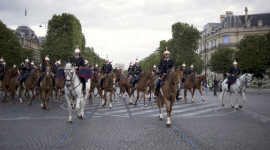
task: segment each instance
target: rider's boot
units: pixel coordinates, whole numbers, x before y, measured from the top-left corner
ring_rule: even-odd
[[[231,85],[228,81],[228,92],[230,92],[230,87]]]

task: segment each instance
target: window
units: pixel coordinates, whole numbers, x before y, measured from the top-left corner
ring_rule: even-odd
[[[214,47],[213,42],[212,40],[211,43],[211,48]]]
[[[224,44],[228,44],[229,42],[229,37],[230,36],[227,35],[223,36],[223,42]]]
[[[217,45],[217,40],[215,38],[215,47],[217,46],[216,43]]]
[[[202,45],[200,45],[200,50],[202,50]]]
[[[262,26],[262,21],[260,19],[258,22],[258,26]]]
[[[224,28],[227,28],[227,23],[228,22],[224,23]]]

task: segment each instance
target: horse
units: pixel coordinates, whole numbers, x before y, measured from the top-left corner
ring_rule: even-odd
[[[193,93],[192,98],[194,96],[196,88],[197,89],[198,89],[201,95],[202,101],[204,101],[204,98],[202,94],[202,87],[201,82],[203,81],[207,81],[207,75],[204,74],[204,75],[197,76],[197,80],[195,85],[194,83],[193,89]]]
[[[182,71],[181,71],[175,67],[174,69],[168,72],[167,77],[164,82],[164,85],[162,86],[161,87],[160,93],[158,95],[157,103],[159,110],[160,114],[159,117],[162,122],[163,118],[162,113],[162,108],[165,102],[167,114],[167,127],[170,127],[171,125],[171,115],[172,107],[174,103],[176,98],[177,90],[178,89],[181,87],[181,79],[183,75]],[[170,106],[169,104],[170,101]]]
[[[17,67],[9,69],[7,72],[6,72],[2,82],[1,81],[2,90],[5,94],[4,99],[2,101],[3,103],[6,102],[7,95],[10,91],[10,94],[13,100],[13,103],[15,103],[15,99],[14,97],[17,89],[19,85],[19,73],[20,75],[18,68],[19,67]]]
[[[148,86],[149,86],[149,83],[152,79],[152,70],[144,72],[143,72],[139,75],[141,76],[139,81],[138,82],[135,86],[135,87],[137,91],[137,98],[134,104],[134,106],[137,106],[137,102],[140,96],[142,97],[143,95],[144,101],[144,107],[148,107],[147,106],[145,102],[145,98]],[[140,94],[141,91],[141,96]]]
[[[22,98],[22,92],[25,86],[26,92],[27,101],[28,105],[31,105],[33,100],[35,99],[35,88],[37,85],[37,79],[40,75],[41,71],[37,69],[33,69],[30,73],[30,74],[24,82],[24,84],[23,82],[24,87],[21,87],[19,90],[19,98],[21,103],[23,103]],[[32,98],[31,101],[29,100],[30,98],[30,90],[32,94]]]
[[[118,86],[120,88],[119,84],[120,80],[123,75],[123,73],[122,69],[120,69],[114,72],[116,80],[115,84],[117,89]],[[115,94],[114,92],[114,99],[116,102]],[[118,95],[121,93],[119,92],[117,95]],[[116,93],[116,90],[115,91]]]
[[[125,74],[121,76],[119,82],[118,81],[119,91],[120,89],[119,94],[119,98],[123,97],[125,99],[126,98],[125,89],[125,83],[126,81],[125,80],[128,76],[128,74]]]
[[[149,83],[148,87],[149,87],[147,92],[147,96],[149,94],[148,100],[151,101],[152,97],[151,99],[152,96],[153,91],[154,92],[156,87],[155,86],[158,80],[158,77],[154,75],[154,74],[153,72],[152,78]]]
[[[55,91],[54,89],[55,95],[55,100],[54,100],[56,103],[57,99],[59,99],[62,104],[63,101],[63,95],[61,91],[63,91],[65,83],[65,82],[64,78],[60,77],[62,78],[59,78],[55,76]],[[59,93],[59,97],[58,98],[58,93]]]
[[[51,78],[51,67],[49,63],[47,63],[45,72],[44,72],[45,74],[43,78],[40,83],[40,88],[41,104],[41,108],[48,110],[49,110],[49,97],[51,97],[53,90],[53,82]]]
[[[232,102],[232,92],[235,92],[236,96],[236,105],[235,107],[237,111],[238,109],[243,107],[246,100],[245,93],[244,94],[245,85],[248,83],[250,83],[252,78],[253,74],[246,73],[244,74],[238,78],[237,79],[235,83],[230,86],[230,103],[232,108],[234,108],[234,106]],[[222,106],[224,106],[224,101],[223,103],[224,96],[228,90],[228,85],[226,84],[227,80],[226,78],[222,83],[222,93],[220,95],[219,99],[222,100]],[[242,95],[243,101],[242,105],[238,106],[238,94]]]
[[[114,94],[115,82],[115,77],[114,73],[110,73],[110,75],[109,73],[105,81],[103,86],[103,90],[99,90],[100,93],[98,94],[101,96],[102,102],[102,106],[103,108],[106,104],[107,100],[107,92],[111,93],[110,94],[110,109],[112,109],[112,95]]]
[[[65,74],[65,97],[67,101],[68,109],[69,113],[69,117],[68,122],[71,123],[72,123],[72,109],[71,102],[72,104],[72,99],[76,99],[76,105],[75,109],[77,110],[77,117],[83,119],[84,117],[84,108],[89,95],[89,92],[86,92],[86,94],[84,96],[82,90],[82,85],[78,75],[77,75],[76,71],[71,63],[67,63],[65,66],[64,70]],[[86,91],[89,91],[90,89],[90,84],[86,84],[86,88],[85,86]],[[89,82],[91,82],[91,80],[86,81]]]
[[[130,76],[125,80],[125,89],[129,97],[129,104],[131,105],[134,103],[132,101],[134,94],[135,89],[132,89],[133,84],[130,83],[130,80],[134,77]]]
[[[92,78],[91,77],[91,82],[88,84],[90,84],[89,97],[89,103],[92,104],[92,93],[93,95],[96,87],[98,91],[99,89],[99,87],[98,82],[100,78],[100,72],[99,71],[95,71]]]
[[[197,78],[197,73],[195,72],[193,72],[189,75],[188,76],[183,84],[184,92],[185,103],[186,101],[187,103],[186,95],[187,97],[187,90],[189,90],[191,94],[192,98],[192,102],[194,102],[193,97],[194,93],[193,95],[193,87],[195,86]]]

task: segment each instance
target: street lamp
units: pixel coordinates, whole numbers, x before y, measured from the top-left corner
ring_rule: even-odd
[[[41,23],[39,27],[43,28],[42,27],[42,24],[45,24],[45,28],[46,30],[46,26],[47,22],[42,22],[44,23]]]
[[[196,26],[197,27],[199,27],[203,28],[204,36],[205,36],[204,40],[205,40],[204,47],[205,49],[204,48],[205,52],[205,78],[206,76],[206,68],[207,70],[206,65],[206,29],[204,27],[200,26]],[[207,80],[206,83],[207,85]]]

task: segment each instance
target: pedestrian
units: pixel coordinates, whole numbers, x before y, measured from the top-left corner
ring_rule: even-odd
[[[214,81],[214,96],[217,96],[216,91],[217,93],[218,84],[218,82],[215,76]]]
[[[205,85],[205,95],[208,95],[209,87],[208,81]]]

